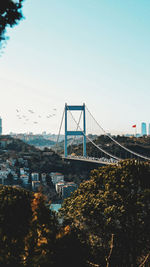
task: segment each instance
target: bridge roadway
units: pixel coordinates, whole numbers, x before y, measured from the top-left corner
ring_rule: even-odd
[[[66,158],[63,154],[62,157],[61,155],[62,159],[71,160],[82,161],[86,162],[90,162],[99,164],[108,165],[114,165],[118,163],[118,161],[113,159],[110,159],[110,160],[106,158],[98,159],[100,158],[91,157],[75,156],[68,155]]]

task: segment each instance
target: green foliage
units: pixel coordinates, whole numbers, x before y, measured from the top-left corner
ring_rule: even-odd
[[[33,218],[31,224],[31,228],[26,240],[26,255],[25,266],[30,266],[34,267],[38,266],[40,267],[53,266],[55,257],[54,252],[55,245],[56,241],[57,225],[57,221],[55,217],[55,215],[49,208],[45,206],[45,201],[44,196],[40,193],[36,193],[32,202],[32,206]]]
[[[107,259],[110,251],[110,244],[113,236],[113,247],[110,259],[110,265],[115,267],[124,266],[136,266],[140,260],[139,260],[142,255],[148,255],[150,248],[150,177],[150,164],[133,160],[132,160],[130,161],[123,161],[117,166],[102,167],[97,170],[92,171],[91,180],[81,184],[77,191],[70,198],[66,199],[61,210],[61,214],[64,218],[64,224],[71,224],[71,228],[79,232],[78,236],[81,242],[90,248],[91,253],[89,253],[87,260],[92,261],[102,266],[106,266]]]
[[[29,231],[30,221],[32,216],[32,212],[30,203],[31,199],[31,195],[27,191],[13,187],[9,186],[1,186],[0,189],[0,252],[1,250],[0,257],[0,266],[20,266],[22,255],[24,249],[25,243],[25,237]]]
[[[123,161],[117,165],[104,167],[92,171],[91,176],[91,180],[82,183],[70,198],[66,199],[60,213],[63,218],[64,224],[60,230],[55,214],[45,204],[45,199],[41,193],[33,194],[23,189],[9,186],[0,186],[0,266],[31,267],[49,267],[70,266],[74,267],[105,266],[117,267],[138,266],[148,254],[150,250],[150,172],[150,164],[132,160],[130,161]]]
[[[13,266],[17,267],[26,266],[34,267],[38,266],[40,267],[53,266],[54,256],[54,247],[56,238],[57,222],[52,212],[45,206],[45,202],[44,197],[40,194],[33,194],[23,189],[9,186],[1,186],[0,189],[0,257],[0,266]]]
[[[17,24],[21,20],[23,16],[21,11],[22,5],[22,3],[24,0],[15,1],[11,0],[1,0],[0,3],[0,44],[3,40],[7,39],[6,38],[5,34],[7,26],[12,27]]]

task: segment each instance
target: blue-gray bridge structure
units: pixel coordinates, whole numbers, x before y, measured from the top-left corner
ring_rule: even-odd
[[[81,105],[71,105],[73,106],[65,104],[65,137],[64,154],[66,158],[68,156],[67,149],[67,145],[68,145],[67,141],[67,137],[70,136],[83,136],[83,156],[86,157],[86,129],[85,108],[85,104]],[[84,111],[82,112],[83,114],[83,129],[84,130],[68,131],[67,126],[67,117],[68,111]]]
[[[117,157],[113,154],[113,150],[110,154],[109,152],[104,150],[100,145],[98,145],[92,140],[90,138],[86,133],[86,112],[87,110],[93,120],[103,133],[105,135],[112,141],[126,151],[136,158],[141,159],[148,161],[150,161],[150,157],[145,156],[135,152],[127,148],[121,144],[103,129],[103,128],[96,120],[88,109],[86,105],[83,103],[83,105],[67,105],[67,102],[64,109],[60,127],[56,146],[57,148],[60,133],[63,122],[64,117],[65,115],[65,133],[64,152],[64,156],[62,156],[64,159],[73,160],[87,161],[90,162],[104,164],[115,164],[122,160],[121,158]],[[82,136],[83,138],[83,155],[79,156],[74,155],[74,156],[68,154],[67,150],[68,144],[67,137],[70,136]],[[107,155],[107,158],[103,157],[104,158],[95,158],[87,156],[86,145],[87,141],[92,143],[99,151],[103,152],[103,154]],[[73,120],[77,126],[77,129],[74,131],[68,131],[68,112],[70,113]],[[80,118],[78,123],[72,113],[74,111],[82,111],[83,121],[83,127],[81,128],[79,124],[80,120]],[[108,155],[110,159],[108,161]]]

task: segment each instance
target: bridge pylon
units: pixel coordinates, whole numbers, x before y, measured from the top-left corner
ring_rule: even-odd
[[[86,126],[85,109],[85,105],[83,102],[83,105],[69,105],[65,104],[65,137],[64,152],[64,156],[66,157],[68,156],[67,151],[67,136],[83,136],[83,156],[86,157]],[[83,130],[69,131],[68,132],[67,125],[67,112],[70,111],[84,111],[82,112],[83,114]]]

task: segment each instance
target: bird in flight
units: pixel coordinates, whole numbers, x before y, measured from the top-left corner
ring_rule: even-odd
[[[48,118],[52,117],[52,115],[47,115],[47,119]]]
[[[34,113],[34,111],[30,109],[28,110],[30,113]]]

